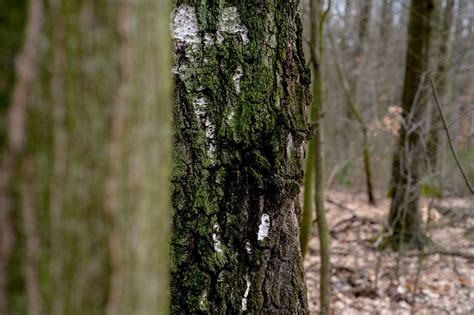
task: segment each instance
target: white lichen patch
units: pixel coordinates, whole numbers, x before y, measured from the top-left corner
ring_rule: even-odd
[[[217,36],[217,42],[221,44],[224,38],[221,33],[236,34],[240,35],[243,43],[246,44],[248,43],[248,31],[246,27],[241,24],[240,16],[238,12],[237,7],[228,7],[223,9],[222,13],[219,19],[218,29]]]
[[[200,123],[204,129],[205,135],[208,140],[208,155],[212,160],[215,155],[215,146],[211,142],[215,135],[215,127],[210,120],[206,111],[207,102],[206,98],[202,97],[198,97],[193,100],[194,110],[197,119]]]
[[[208,295],[206,290],[204,290],[201,295],[200,298],[199,302],[199,306],[202,312],[203,311],[207,311],[208,309],[209,303],[207,299],[207,295]]]
[[[234,121],[235,114],[234,110],[231,110],[228,115],[227,118],[228,123],[232,123],[233,119]]]
[[[201,97],[194,99],[193,102],[194,107],[196,116],[200,119],[204,117],[205,115],[205,109],[207,102],[207,101],[204,97]]]
[[[264,240],[268,235],[269,230],[270,226],[270,218],[268,214],[264,213],[261,218],[261,224],[260,222],[257,238],[260,241]]]
[[[215,127],[210,120],[209,117],[206,117],[205,124],[206,138],[209,139],[213,139],[214,137],[215,131]]]
[[[187,5],[181,5],[172,12],[172,36],[177,42],[187,44],[193,44],[200,43],[201,39],[199,36],[199,30],[197,17],[195,8]]]
[[[293,149],[294,145],[293,137],[291,133],[288,134],[287,143],[286,152],[287,150],[287,156],[290,156]]]
[[[245,278],[247,286],[242,299],[242,311],[246,311],[247,309],[247,299],[249,294],[251,283],[249,280],[248,274],[247,276],[246,274]]]
[[[206,46],[210,46],[214,44],[214,39],[212,35],[208,33],[207,32],[204,36],[204,45]]]
[[[219,226],[217,223],[213,225],[214,232],[212,236],[213,241],[214,245],[214,249],[217,253],[221,253],[223,252],[221,243],[220,241],[217,233],[219,232]]]
[[[246,241],[245,248],[248,254],[251,254],[252,252],[251,245],[249,241]]]
[[[239,65],[235,71],[235,73],[233,77],[234,86],[235,88],[236,94],[240,94],[240,82],[243,75],[243,70],[241,66]]]

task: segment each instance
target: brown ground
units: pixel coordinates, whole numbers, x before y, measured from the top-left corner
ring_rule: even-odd
[[[408,252],[403,255],[389,251],[380,252],[376,250],[373,242],[381,230],[389,206],[388,200],[379,198],[378,205],[374,207],[367,205],[363,194],[353,194],[340,191],[329,191],[327,200],[328,218],[332,232],[332,281],[333,289],[332,302],[334,314],[467,314],[474,314],[474,260],[450,255],[422,255],[418,252]],[[465,216],[440,214],[435,210],[429,211],[432,223],[427,233],[436,243],[451,251],[459,251],[463,253],[474,254],[474,223],[472,211]],[[308,253],[305,259],[305,266],[311,314],[318,314],[319,306],[319,242],[315,223],[314,225]],[[447,199],[442,202],[447,207],[460,204],[466,208],[474,208],[474,199]],[[423,213],[427,218],[429,200],[424,200]]]

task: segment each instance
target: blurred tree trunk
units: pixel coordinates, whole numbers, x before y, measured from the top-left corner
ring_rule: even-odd
[[[424,241],[422,236],[420,215],[418,202],[420,190],[419,188],[420,170],[425,157],[420,140],[423,130],[423,119],[425,119],[428,92],[426,76],[429,64],[429,53],[432,15],[434,7],[433,0],[412,0],[411,4],[408,31],[408,42],[406,58],[404,86],[402,100],[403,109],[399,140],[393,159],[391,186],[391,204],[389,218],[390,243],[397,248],[401,245],[415,246],[419,247],[423,246]]]
[[[119,5],[106,0],[65,1],[61,0],[30,0],[30,15],[25,38],[25,46],[34,46],[38,63],[20,61],[16,85],[22,84],[22,71],[37,72],[37,81],[30,75],[26,76],[31,82],[30,93],[26,93],[22,124],[17,121],[10,124],[9,137],[16,128],[22,127],[23,159],[18,160],[19,179],[6,186],[18,192],[12,200],[16,211],[13,217],[17,241],[12,254],[22,271],[8,274],[10,285],[7,295],[9,303],[6,314],[110,314],[163,314],[169,310],[168,258],[169,248],[169,196],[168,187],[171,147],[171,79],[171,50],[169,28],[170,1],[121,1]],[[34,39],[29,38],[32,9],[43,8],[44,26],[34,25]]]
[[[302,255],[305,255],[308,242],[311,233],[313,201],[316,209],[316,214],[320,244],[321,267],[320,272],[320,292],[321,314],[330,314],[331,298],[331,277],[330,254],[330,238],[325,209],[324,204],[324,191],[325,187],[324,172],[324,150],[323,145],[324,141],[323,130],[324,94],[324,80],[322,70],[324,50],[324,25],[330,10],[331,3],[328,4],[328,8],[323,11],[323,1],[319,0],[312,0],[310,3],[311,25],[310,30],[311,36],[310,43],[312,74],[313,78],[312,85],[312,100],[310,112],[310,117],[311,121],[314,125],[314,133],[313,137],[308,144],[308,155],[306,160],[304,202],[303,214],[301,222],[300,241]],[[313,180],[314,182],[314,193],[313,190]]]
[[[299,314],[308,312],[306,292],[298,235],[300,207],[298,195],[303,173],[304,146],[309,134],[306,112],[310,101],[310,73],[306,67],[302,47],[301,23],[298,14],[298,1],[268,1],[257,4],[252,0],[235,1],[235,6],[222,6],[214,1],[179,1],[173,15],[172,25],[175,42],[175,66],[173,71],[176,83],[174,120],[175,131],[173,183],[174,230],[172,241],[172,314],[190,313],[235,314],[243,312]]]
[[[455,0],[447,0],[443,11],[440,18],[441,22],[441,28],[439,36],[439,43],[437,49],[437,61],[435,79],[440,100],[443,105],[448,105],[448,82],[447,77],[451,62],[452,38],[452,27],[454,16],[454,12]],[[427,152],[431,171],[435,173],[439,172],[439,160],[440,134],[442,128],[441,119],[436,109],[432,109],[432,114],[429,134],[427,144]],[[438,179],[434,185],[439,189],[436,189],[440,192],[441,186],[440,177],[436,176]],[[441,7],[439,9],[441,12]]]
[[[19,247],[18,227],[15,223],[16,213],[14,195],[18,190],[13,187],[16,180],[15,172],[19,167],[19,162],[25,149],[25,140],[27,107],[33,84],[37,75],[38,47],[40,42],[44,16],[43,4],[42,0],[30,0],[27,9],[27,19],[23,44],[14,61],[14,76],[10,75],[13,69],[5,71],[2,75],[6,82],[3,86],[12,88],[11,92],[6,90],[2,91],[5,98],[9,102],[6,120],[6,137],[0,160],[0,314],[10,313],[11,305],[19,304],[9,299],[9,292],[17,292],[21,290],[21,281],[17,281],[21,276],[21,267],[17,262],[18,257],[13,251]],[[10,15],[14,18],[22,15],[23,8],[21,4],[9,3],[2,5],[6,16]],[[1,45],[15,43],[12,38],[3,37]],[[7,53],[5,57],[7,63],[14,56]],[[19,35],[15,30],[8,30],[8,25],[1,26],[7,30]],[[15,84],[8,84],[10,80],[14,78]]]
[[[387,50],[392,30],[393,20],[393,0],[383,0],[381,15],[380,38],[380,52],[379,56],[381,64],[381,67],[383,67],[387,64],[386,55]]]
[[[358,40],[356,44],[355,54],[355,58],[361,58],[364,53],[365,47],[369,33],[370,19],[372,7],[372,0],[365,0],[361,1],[359,10],[360,10],[359,16],[358,35]],[[362,61],[355,61],[359,63]]]

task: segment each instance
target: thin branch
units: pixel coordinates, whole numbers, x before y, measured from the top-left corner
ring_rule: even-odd
[[[474,261],[474,254],[472,253],[459,250],[448,250],[444,248],[438,246],[435,248],[429,249],[425,251],[421,252],[417,251],[418,252],[410,252],[405,254],[404,256],[412,257],[415,256],[425,256],[440,255],[445,256],[458,257],[466,259],[470,261]]]
[[[444,114],[443,114],[438,96],[437,91],[432,78],[430,78],[430,82],[433,93],[434,99],[435,99],[435,103],[439,112],[447,137],[450,148],[455,159],[459,169],[470,192],[474,195],[474,190],[461,163],[451,137]]]

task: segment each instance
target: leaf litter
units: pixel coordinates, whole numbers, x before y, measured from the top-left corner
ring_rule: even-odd
[[[364,194],[331,189],[327,194],[326,205],[328,220],[331,229],[332,299],[333,314],[415,314],[419,315],[446,314],[474,314],[474,260],[456,256],[435,254],[425,255],[418,251],[399,253],[389,250],[379,251],[374,244],[377,238],[381,233],[389,207],[389,199],[378,198],[377,206],[368,205]],[[434,202],[440,206],[434,209],[432,200],[422,200],[421,208],[425,221],[429,217],[430,226],[425,226],[427,235],[443,248],[469,254],[474,254],[474,209],[473,199],[450,198]],[[316,224],[313,224],[312,233],[304,263],[311,315],[319,312],[319,243]],[[460,216],[459,204],[469,210],[466,216]],[[456,205],[452,210],[454,216],[446,214],[451,205]]]

